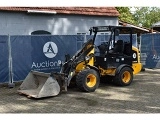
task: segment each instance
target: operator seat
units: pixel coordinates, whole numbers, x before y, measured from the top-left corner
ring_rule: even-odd
[[[114,47],[111,51],[108,52],[110,53],[123,53],[124,47],[124,45],[123,40],[118,40]]]

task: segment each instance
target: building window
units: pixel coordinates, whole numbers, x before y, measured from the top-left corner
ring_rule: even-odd
[[[51,33],[47,31],[41,30],[36,30],[38,31],[34,31],[30,34],[33,35],[51,35]]]

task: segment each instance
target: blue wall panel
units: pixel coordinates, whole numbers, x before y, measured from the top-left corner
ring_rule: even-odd
[[[4,83],[9,82],[9,58],[8,43],[8,36],[0,36],[0,83]]]

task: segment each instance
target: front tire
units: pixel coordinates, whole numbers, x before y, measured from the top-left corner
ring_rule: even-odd
[[[81,90],[87,92],[94,92],[98,87],[100,82],[100,78],[98,72],[92,69],[86,69],[84,70],[83,70],[77,74],[76,81],[77,87]]]
[[[116,75],[114,79],[114,83],[120,86],[127,86],[131,84],[133,80],[133,73],[132,69],[128,67],[123,67],[125,68],[121,68],[123,69]]]

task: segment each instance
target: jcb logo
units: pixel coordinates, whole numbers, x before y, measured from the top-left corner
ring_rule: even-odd
[[[57,45],[53,42],[48,42],[44,45],[43,49],[43,53],[44,53],[46,57],[51,58],[55,57],[57,55],[58,51]]]

